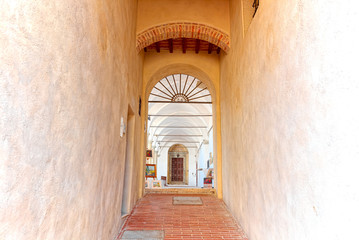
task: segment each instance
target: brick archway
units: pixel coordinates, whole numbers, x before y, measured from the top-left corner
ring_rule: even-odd
[[[155,26],[144,31],[138,34],[136,40],[136,47],[137,51],[141,51],[144,48],[156,42],[173,38],[194,38],[207,41],[220,47],[223,51],[228,52],[230,45],[230,40],[229,35],[220,30],[210,26],[204,24],[194,23],[183,22],[179,23],[169,23]]]

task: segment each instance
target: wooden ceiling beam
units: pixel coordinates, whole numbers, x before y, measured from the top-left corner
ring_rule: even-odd
[[[211,43],[209,43],[208,52],[208,54],[211,54],[213,49],[213,44]]]
[[[173,39],[168,39],[169,48],[169,52],[172,53],[173,53]]]
[[[169,53],[173,53],[175,51],[181,51],[181,49],[184,54],[188,51],[194,51],[197,55],[199,52],[203,52],[207,51],[209,55],[210,54],[215,53],[220,54],[221,50],[221,48],[216,45],[209,42],[198,39],[190,38],[170,38],[172,39],[167,39],[162,41],[156,42],[144,48],[144,52],[148,52],[155,51],[159,53],[162,49],[165,53],[168,49]]]
[[[182,52],[185,53],[186,53],[187,43],[186,38],[182,38]]]
[[[199,53],[200,45],[200,40],[198,39],[196,39],[195,53],[198,54]]]
[[[155,44],[156,50],[159,54],[160,51],[160,47],[159,42],[156,42]]]

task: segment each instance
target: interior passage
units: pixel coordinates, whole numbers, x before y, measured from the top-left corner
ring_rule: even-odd
[[[131,214],[126,221],[120,233],[118,240],[122,237],[126,231],[143,230],[163,230],[165,239],[231,239],[248,240],[244,232],[227,210],[222,200],[219,199],[212,195],[184,195],[162,194],[146,194],[137,204]],[[202,204],[198,206],[197,201],[188,200],[195,197],[202,199]],[[174,199],[179,196],[184,197],[184,201],[176,203]]]
[[[0,0],[0,240],[112,240],[120,238],[137,239],[146,234],[147,239],[245,239],[239,224],[249,240],[358,240],[359,192],[359,77],[358,70],[359,42],[359,1],[309,0],[66,0],[58,1]],[[175,195],[186,194],[201,197],[201,205],[173,205]]]

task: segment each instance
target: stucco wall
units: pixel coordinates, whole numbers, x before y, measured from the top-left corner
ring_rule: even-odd
[[[207,164],[209,149],[209,144],[201,144],[201,146],[197,153],[196,152],[197,157],[196,162],[197,160],[198,168],[199,169],[203,169],[198,171],[198,179],[197,179],[199,188],[200,187],[203,187],[203,179],[206,177],[205,172],[206,168],[207,170]]]
[[[189,180],[188,185],[191,186],[196,186],[196,160],[195,156],[197,149],[191,148],[189,148],[189,163],[188,176]]]
[[[229,4],[228,0],[174,0],[170,1],[166,0],[138,0],[138,12],[137,33],[141,32],[151,27],[162,24],[176,22],[190,22],[206,24],[219,29],[227,33],[229,32]]]
[[[132,0],[120,1],[67,1],[7,1],[1,0],[0,17],[0,173],[0,239],[114,239],[120,227],[121,218],[122,184],[126,143],[126,137],[120,138],[120,118],[123,117],[126,123],[128,104],[132,106],[136,121],[135,141],[139,146],[140,135],[143,131],[138,114],[138,98],[141,94],[142,80],[141,56],[137,55],[135,48],[136,2]],[[139,172],[134,172],[132,202],[138,197]],[[139,169],[139,149],[135,148],[136,160],[133,164],[133,169]]]
[[[232,0],[230,5],[231,15],[231,49],[228,55],[221,55],[221,80],[220,84],[223,160],[223,192],[224,200],[241,224],[251,240],[284,240],[353,239],[357,238],[356,224],[359,211],[359,178],[357,173],[359,149],[359,83],[357,75],[358,37],[359,21],[357,3],[350,1],[344,5],[341,1],[281,0],[260,0],[260,7],[245,36],[241,14],[241,1]]]
[[[157,159],[157,178],[160,179],[161,179],[161,176],[163,176],[167,177],[168,165],[168,153],[169,147],[165,147],[159,152],[161,153],[159,157]]]

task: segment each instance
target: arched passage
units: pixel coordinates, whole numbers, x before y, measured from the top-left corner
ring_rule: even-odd
[[[159,68],[150,75],[151,77],[147,79],[143,79],[146,81],[146,87],[144,90],[144,97],[145,101],[144,108],[144,112],[148,115],[148,99],[153,88],[157,83],[161,79],[169,75],[176,73],[181,73],[190,75],[199,79],[206,85],[211,95],[212,106],[211,108],[213,116],[213,127],[212,131],[213,137],[213,164],[215,171],[214,180],[214,184],[218,197],[221,198],[222,196],[222,172],[221,165],[222,167],[221,150],[221,138],[220,131],[219,108],[217,90],[218,83],[211,79],[207,73],[203,70],[191,64],[181,63],[176,63],[163,66]],[[145,136],[145,143],[147,139],[147,133]]]
[[[153,156],[147,159],[147,164],[157,164],[158,178],[167,176],[167,184],[185,185],[193,187],[203,186],[204,174],[200,174],[201,178],[198,178],[198,171],[203,171],[207,172],[209,168],[213,169],[213,164],[210,166],[206,163],[213,154],[213,132],[212,109],[212,102],[211,95],[207,87],[201,80],[186,74],[173,74],[162,78],[152,89],[148,101],[148,127],[147,131],[148,143],[147,148],[153,152]],[[172,144],[180,144],[188,150],[188,155],[182,155],[179,151],[173,155],[170,154],[167,159],[166,153],[170,152]],[[171,161],[172,157],[176,160]],[[197,168],[201,165],[201,169]]]

